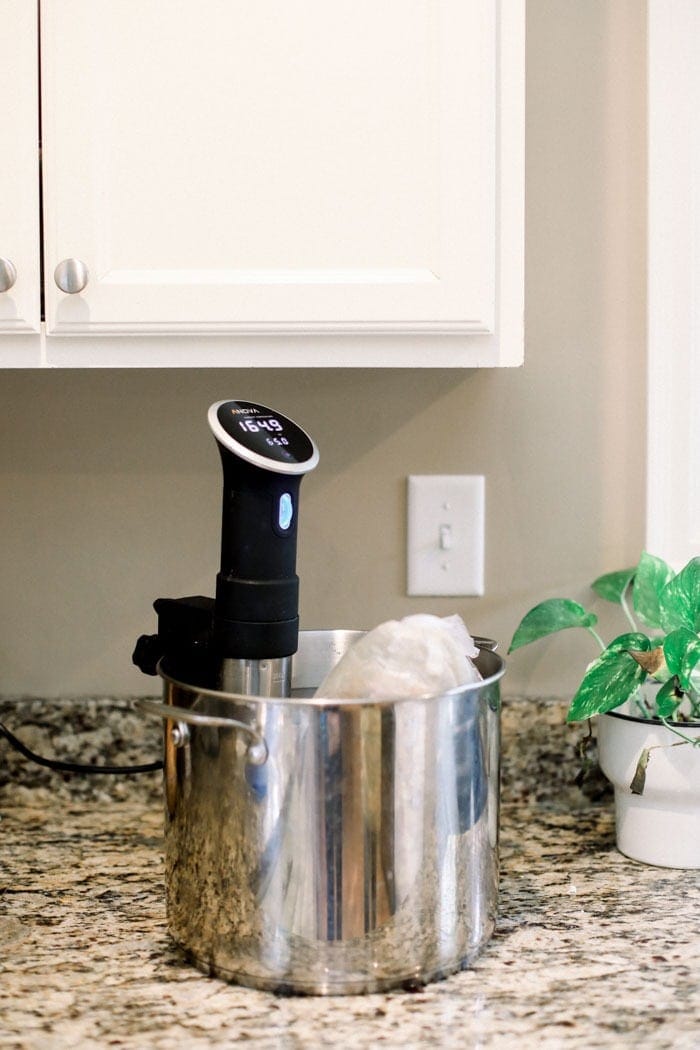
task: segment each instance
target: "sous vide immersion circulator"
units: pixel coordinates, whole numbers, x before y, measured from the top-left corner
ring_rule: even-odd
[[[163,679],[163,702],[136,701],[145,714],[164,721],[165,873],[167,922],[171,937],[203,972],[278,993],[345,994],[417,986],[464,967],[481,951],[494,929],[498,890],[498,799],[501,660],[484,641],[476,661],[481,678],[437,695],[387,699],[318,697],[324,678],[363,633],[345,629],[298,630],[296,551],[300,479],[317,464],[314,441],[290,419],[250,401],[225,401],[213,405],[208,414],[223,464],[221,559],[214,598],[157,599],[158,634],[138,640],[135,663]]]
[[[139,638],[133,660],[145,672],[155,675],[157,662],[165,656],[202,674],[211,686],[228,693],[275,697],[291,695],[291,656],[297,651],[299,622],[298,609],[299,580],[296,571],[297,529],[301,478],[318,464],[319,452],[311,437],[291,419],[265,406],[248,401],[226,400],[211,405],[207,419],[220,451],[223,473],[221,555],[214,600],[202,597],[157,600],[154,605],[158,615],[158,635]]]

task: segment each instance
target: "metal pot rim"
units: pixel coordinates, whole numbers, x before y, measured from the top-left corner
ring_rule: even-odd
[[[486,653],[498,663],[498,668],[494,673],[478,681],[454,687],[442,693],[377,699],[355,698],[297,697],[261,697],[257,695],[229,693],[183,681],[166,669],[167,658],[162,658],[157,664],[157,672],[163,680],[176,688],[195,693],[199,696],[242,703],[253,704],[307,706],[321,708],[357,707],[361,706],[384,707],[412,701],[427,702],[448,699],[470,693],[476,693],[500,680],[505,673],[505,661],[491,649],[481,648]]]

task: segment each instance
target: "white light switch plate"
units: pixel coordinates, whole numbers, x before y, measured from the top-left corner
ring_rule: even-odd
[[[407,559],[408,581],[407,593],[411,596],[480,596],[484,592],[485,479],[482,475],[413,475],[408,478],[408,526]]]

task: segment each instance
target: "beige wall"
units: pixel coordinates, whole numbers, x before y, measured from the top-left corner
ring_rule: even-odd
[[[526,365],[519,371],[286,371],[4,372],[0,377],[0,566],[0,694],[63,695],[153,693],[157,686],[130,666],[134,637],[153,626],[151,600],[160,595],[212,593],[218,555],[220,464],[204,418],[210,401],[237,396],[270,403],[305,424],[321,445],[322,465],[303,482],[299,568],[304,626],[371,626],[383,619],[416,611],[461,612],[473,630],[507,643],[522,613],[542,597],[559,594],[588,599],[586,583],[600,572],[636,562],[644,537],[645,193],[645,5],[637,0],[528,0]],[[478,473],[486,475],[487,517],[486,595],[481,599],[409,599],[405,594],[405,479],[409,473]],[[506,692],[566,694],[578,668],[553,667],[553,657],[594,651],[564,637],[510,659]]]

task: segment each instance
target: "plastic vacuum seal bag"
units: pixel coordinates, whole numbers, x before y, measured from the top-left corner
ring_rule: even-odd
[[[482,680],[472,660],[479,652],[462,619],[456,615],[443,618],[427,614],[418,614],[383,623],[360,638],[328,674],[316,691],[316,697],[340,699],[345,698],[374,699],[379,700],[437,695],[453,688]]]

